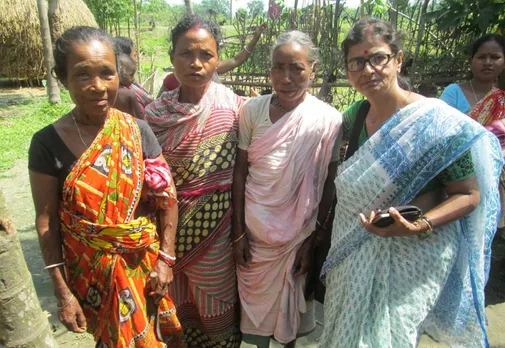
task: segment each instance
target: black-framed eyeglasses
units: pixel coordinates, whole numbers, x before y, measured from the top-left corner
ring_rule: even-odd
[[[367,62],[373,67],[378,67],[387,65],[396,54],[395,53],[387,54],[382,53],[378,53],[368,58],[363,58],[359,57],[357,58],[353,58],[346,62],[346,69],[351,72],[355,72],[363,70]]]

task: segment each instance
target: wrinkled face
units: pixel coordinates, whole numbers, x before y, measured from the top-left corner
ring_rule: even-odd
[[[171,54],[171,60],[174,67],[174,72],[181,85],[193,88],[200,88],[204,87],[210,82],[217,67],[218,63],[217,43],[211,33],[204,29],[200,28],[192,28],[178,38],[175,44],[174,50]]]
[[[135,81],[135,77],[134,76],[136,71],[135,68],[127,66],[123,66],[125,67],[120,68],[120,83],[122,86],[129,87]]]
[[[472,59],[471,64],[471,69],[474,76],[476,78],[483,81],[493,81],[504,71],[505,63],[504,53],[502,48],[495,40],[486,42],[480,46],[478,50]]]
[[[311,82],[315,77],[317,62],[310,64],[308,58],[308,50],[295,42],[291,42],[278,47],[273,53],[270,74],[272,85],[280,100],[291,102],[295,100],[303,100],[307,89]]]
[[[353,87],[368,98],[372,95],[386,91],[396,87],[398,83],[397,78],[401,68],[403,54],[400,50],[395,56],[388,44],[383,41],[379,37],[369,32],[365,35],[364,40],[350,48],[346,60],[347,72],[349,80]],[[350,71],[362,66],[362,70],[354,71]]]
[[[119,80],[116,67],[116,59],[115,54],[112,48],[108,43],[99,41],[93,41],[89,43],[72,43],[67,58],[67,80],[63,82],[70,94],[72,99],[80,113],[91,117],[96,116],[98,117],[106,115],[109,108],[113,106],[116,98],[119,85]]]

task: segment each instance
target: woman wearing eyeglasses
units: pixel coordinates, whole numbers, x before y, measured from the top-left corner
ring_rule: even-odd
[[[355,24],[342,44],[348,77],[353,87],[367,98],[351,106],[344,114],[344,137],[350,141],[349,149],[358,148],[339,168],[336,181],[337,203],[330,250],[322,272],[326,285],[324,332],[320,341],[322,347],[416,347],[422,334],[425,330],[436,339],[456,346],[481,347],[487,343],[484,303],[484,287],[489,269],[490,243],[495,230],[499,210],[498,179],[502,164],[501,150],[497,139],[463,114],[438,100],[425,98],[403,87],[399,81],[403,55],[400,36],[389,23],[373,18],[364,18]],[[399,214],[399,206],[414,205],[424,212],[410,221]],[[382,228],[375,219],[380,209]],[[386,212],[391,219],[388,225]]]

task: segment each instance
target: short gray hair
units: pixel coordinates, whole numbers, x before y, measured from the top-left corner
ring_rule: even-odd
[[[319,50],[314,44],[311,39],[309,35],[303,32],[297,30],[293,30],[282,34],[278,36],[276,40],[271,49],[270,60],[271,62],[273,59],[273,55],[276,49],[280,48],[279,47],[292,42],[296,42],[307,50],[307,59],[311,65],[319,59]]]

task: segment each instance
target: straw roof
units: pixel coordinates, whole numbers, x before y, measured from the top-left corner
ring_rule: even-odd
[[[0,9],[0,77],[15,79],[43,79],[46,75],[43,59],[43,52],[37,6],[37,0],[1,0]],[[61,15],[62,29],[65,30],[76,25],[80,25],[97,26],[94,16],[82,0],[63,0],[61,3]]]

